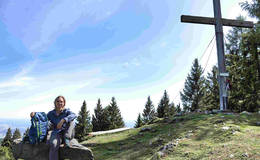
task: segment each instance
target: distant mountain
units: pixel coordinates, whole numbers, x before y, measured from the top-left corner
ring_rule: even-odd
[[[10,127],[13,133],[16,128],[18,128],[19,129],[22,135],[23,135],[23,134],[28,127],[30,127],[31,123],[30,124],[30,119],[0,119],[0,138],[3,138],[5,135],[9,127]]]
[[[0,138],[3,138],[5,135],[9,127],[12,129],[12,133],[17,127],[20,131],[22,136],[23,134],[27,128],[29,128],[31,124],[30,119],[0,119]],[[135,124],[135,121],[126,121],[125,123],[126,127],[133,128]]]

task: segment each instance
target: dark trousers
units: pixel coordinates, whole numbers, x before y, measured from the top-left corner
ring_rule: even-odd
[[[63,142],[65,138],[70,140],[74,138],[75,132],[74,127],[75,129],[75,124],[73,121],[69,123],[66,126],[65,130],[64,130],[60,132],[55,131],[51,131],[50,135],[47,136],[50,138],[47,138],[47,144],[48,142],[50,146],[49,155],[49,160],[58,160],[59,158],[59,148],[62,143],[62,140]]]

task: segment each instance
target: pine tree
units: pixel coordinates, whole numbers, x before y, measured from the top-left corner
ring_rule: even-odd
[[[143,124],[143,120],[140,113],[139,112],[137,120],[134,127],[137,128],[141,127]]]
[[[154,105],[153,105],[151,100],[150,97],[151,96],[149,96],[146,103],[145,107],[142,114],[143,118],[143,122],[145,123],[149,123],[151,121],[155,118],[155,112]]]
[[[78,116],[77,119],[77,121],[75,129],[76,132],[75,137],[79,139],[80,141],[84,139],[84,138],[88,133],[92,131],[91,119],[90,116],[89,111],[87,111],[87,106],[85,100],[84,101]]]
[[[229,31],[229,37],[227,45],[232,46],[232,47],[226,49],[229,54],[226,55],[226,62],[227,70],[230,74],[229,78],[232,84],[232,88],[230,93],[228,106],[234,111],[242,111],[246,110],[252,112],[257,110],[257,108],[260,104],[260,61],[259,56],[260,52],[259,48],[260,44],[260,27],[256,27],[250,30],[246,29],[241,30],[238,35],[234,33],[240,28],[233,27],[231,31]],[[242,7],[249,12],[252,17],[258,18],[258,24],[260,18],[256,11],[259,9],[260,3],[259,1],[254,1],[250,4],[246,2],[242,3]],[[233,49],[234,47],[239,45],[240,46],[235,55]],[[240,39],[240,41],[236,43],[233,43],[233,39]]]
[[[110,112],[109,113],[110,106],[109,105],[107,106],[103,109],[103,115],[104,119],[103,120],[102,129],[103,131],[110,130],[111,127],[109,126],[111,125]]]
[[[92,115],[92,119],[93,131],[102,131],[106,129],[108,127],[104,126],[107,125],[105,116],[105,112],[103,108],[102,109],[102,105],[100,99],[98,99],[97,107],[94,110],[94,115]]]
[[[23,137],[29,136],[29,128],[27,128],[23,135]]]
[[[112,97],[111,102],[108,107],[107,110],[109,114],[109,129],[113,129],[120,128],[125,126],[123,119],[121,115],[121,113],[118,106],[117,105],[116,101],[114,97]]]
[[[174,116],[176,114],[176,110],[174,102],[172,102],[169,107],[169,116]]]
[[[250,2],[249,4],[248,1],[247,1],[240,3],[241,7],[245,10],[248,11],[249,15],[253,18],[255,18],[259,20],[260,20],[260,1],[258,0],[252,0],[251,4]]]
[[[204,77],[201,75],[203,74],[202,67],[199,65],[198,60],[199,59],[195,59],[193,65],[191,69],[191,73],[189,74],[188,75],[186,80],[185,81],[185,85],[183,90],[184,91],[180,93],[183,106],[185,111],[195,111],[195,110],[200,108],[199,103],[200,105],[203,96],[204,88],[203,83],[204,85]]]
[[[18,128],[16,128],[13,134],[12,139],[13,140],[21,138],[21,134]]]
[[[213,66],[211,73],[208,73],[207,78],[205,82],[205,90],[204,95],[202,101],[204,102],[202,102],[205,107],[204,109],[207,110],[211,110],[220,108],[219,107],[219,91],[218,78],[217,71],[218,73],[218,68],[215,66]]]
[[[10,147],[11,147],[13,142],[12,137],[12,133],[11,128],[8,128],[8,129],[4,138],[1,144],[1,146]]]
[[[169,115],[170,104],[169,103],[170,99],[169,101],[169,97],[166,90],[165,89],[163,97],[161,99],[159,104],[157,108],[157,114],[159,118],[168,117]]]
[[[176,112],[179,113],[181,112],[181,108],[179,103],[176,107]]]

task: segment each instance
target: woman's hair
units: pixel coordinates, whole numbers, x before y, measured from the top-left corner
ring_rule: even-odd
[[[56,102],[59,98],[63,98],[64,102],[64,107],[66,105],[66,101],[64,97],[65,96],[61,96],[61,95],[57,97],[56,97],[54,101],[54,105],[56,109]]]

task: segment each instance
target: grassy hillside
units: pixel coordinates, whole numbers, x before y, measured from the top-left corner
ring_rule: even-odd
[[[260,159],[260,127],[255,124],[260,121],[260,115],[258,114],[249,115],[243,114],[242,115],[238,114],[231,115],[221,114],[211,115],[193,114],[166,120],[159,118],[155,124],[147,125],[137,129],[133,129],[117,133],[89,137],[89,139],[81,143],[91,149],[92,149],[96,160],[125,160],[132,159],[136,160],[147,159],[163,159],[168,160],[175,159],[179,160],[190,159],[206,159],[253,159],[251,160]],[[141,131],[145,129],[146,127],[146,131]]]

